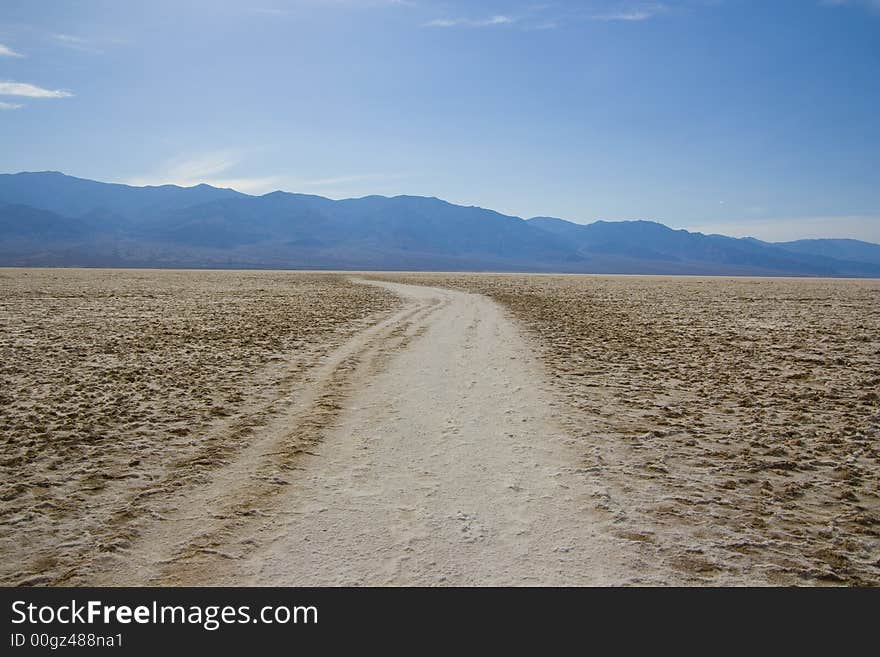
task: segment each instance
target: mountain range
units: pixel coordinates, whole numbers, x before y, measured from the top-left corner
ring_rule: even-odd
[[[138,187],[85,180],[54,172],[0,174],[0,266],[59,266],[352,269],[596,273],[836,276],[880,277],[880,245],[849,239],[812,239],[777,243],[676,230],[652,221],[598,221],[585,225],[550,217],[519,218],[477,207],[455,205],[433,197],[405,196],[333,200],[319,196],[282,192],[253,196],[204,184],[188,188],[171,185]]]

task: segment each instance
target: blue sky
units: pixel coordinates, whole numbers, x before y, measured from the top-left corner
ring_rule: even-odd
[[[55,170],[87,178],[143,184],[207,182],[256,194],[281,189],[341,198],[371,194],[421,194],[487,207],[519,216],[550,215],[580,221],[650,218],[677,227],[774,239],[839,236],[880,241],[880,0],[728,0],[535,2],[399,0],[245,0],[120,2],[113,0],[2,0],[0,7],[0,171]]]

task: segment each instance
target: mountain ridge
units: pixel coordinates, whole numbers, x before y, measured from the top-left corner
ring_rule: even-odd
[[[880,277],[880,245],[851,239],[801,240],[777,243],[692,232],[645,220],[580,224],[553,217],[519,218],[476,206],[457,205],[436,197],[401,195],[390,197],[375,195],[340,200],[279,190],[258,196],[203,184],[188,187],[174,185],[136,186],[77,178],[58,172],[25,172],[0,175],[0,266],[115,266],[447,270],[660,274],[848,276]]]

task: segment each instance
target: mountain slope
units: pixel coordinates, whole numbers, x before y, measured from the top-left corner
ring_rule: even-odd
[[[235,190],[215,188],[204,184],[189,188],[167,185],[151,187],[140,187],[111,183],[104,183],[68,176],[58,172],[24,172],[15,174],[0,174],[0,201],[12,204],[21,204],[71,217],[76,217],[99,210],[122,219],[134,220],[146,218],[172,209],[206,202],[214,199],[247,197]]]
[[[852,239],[807,239],[787,242],[773,243],[777,247],[794,253],[816,255],[842,260],[880,265],[880,245]]]
[[[708,266],[735,273],[741,270],[769,273],[789,273],[793,274],[869,276],[877,275],[879,263],[832,257],[817,251],[786,249],[778,245],[751,239],[741,239],[671,229],[659,223],[647,221],[597,222],[581,225],[550,217],[537,217],[527,221],[531,224],[565,238],[585,257],[614,257],[651,263],[658,268],[679,268],[683,271]]]
[[[317,196],[279,192],[256,197],[206,185],[184,188],[175,186],[137,187],[78,179],[55,172],[0,174],[0,265],[405,269],[684,274],[764,274],[771,275],[880,276],[880,246],[852,240],[808,240],[777,245],[750,239],[740,239],[675,230],[654,222],[597,222],[586,226],[544,216],[526,220],[477,207],[458,206],[433,197],[399,196],[333,200]]]
[[[3,244],[8,244],[10,240],[18,240],[38,239],[48,241],[60,241],[76,238],[82,238],[90,232],[87,224],[82,221],[62,216],[56,213],[26,205],[0,202],[0,235],[3,239]]]

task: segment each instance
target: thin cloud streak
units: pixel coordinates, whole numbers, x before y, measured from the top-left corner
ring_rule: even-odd
[[[0,95],[29,97],[34,98],[59,98],[72,97],[73,93],[62,90],[52,90],[43,88],[32,84],[8,81],[0,82]]]
[[[16,103],[12,103],[0,101],[0,110],[13,110],[18,109],[23,107],[23,105]]]
[[[210,152],[194,157],[176,158],[166,163],[165,169],[167,177],[191,180],[212,177],[229,170],[241,162],[243,156],[238,150],[227,149]]]
[[[247,194],[260,194],[271,191],[277,187],[279,181],[278,177],[230,178],[198,178],[194,179],[178,178],[173,178],[165,176],[134,177],[120,181],[125,184],[136,186],[152,186],[175,185],[181,187],[192,187],[204,184],[219,188],[229,188]]]
[[[645,11],[633,11],[591,16],[591,20],[600,21],[641,21],[649,19],[656,15],[656,13]]]
[[[483,19],[451,18],[436,19],[423,24],[423,27],[436,27],[440,28],[455,27],[464,27],[475,28],[508,25],[515,23],[517,19],[509,16],[501,15],[496,15]]]
[[[225,149],[195,155],[177,157],[168,161],[155,173],[131,178],[123,181],[127,184],[138,186],[155,186],[171,184],[183,187],[190,187],[205,183],[216,187],[231,188],[246,193],[259,193],[271,189],[279,180],[277,176],[263,177],[243,177],[229,176],[228,172],[242,161],[243,155],[239,150]]]
[[[97,45],[95,41],[73,35],[61,33],[56,33],[51,35],[52,40],[58,45],[81,52],[92,54],[104,54],[104,50]]]
[[[617,9],[588,16],[589,20],[595,21],[614,22],[618,21],[627,22],[636,22],[648,20],[668,11],[667,5],[659,4],[644,4],[623,6]]]
[[[565,24],[587,21],[602,22],[637,22],[646,21],[669,11],[668,7],[661,3],[617,3],[606,7],[605,11],[595,11],[591,13],[580,10],[558,11],[556,6],[551,4],[540,4],[527,7],[517,14],[498,14],[478,19],[466,17],[440,17],[421,24],[422,28],[483,28],[503,26],[514,26],[527,31],[556,29]]]
[[[0,44],[0,57],[24,58],[24,55],[3,44]]]
[[[201,184],[207,184],[215,187],[230,188],[249,194],[261,194],[281,189],[288,191],[297,191],[305,189],[324,190],[361,182],[394,180],[407,177],[403,174],[368,173],[322,178],[299,178],[290,175],[250,176],[236,176],[235,169],[243,162],[244,156],[242,151],[234,149],[224,149],[193,155],[178,156],[167,161],[153,173],[129,178],[121,181],[126,184],[137,186],[145,186],[176,185],[182,187],[191,187]]]

